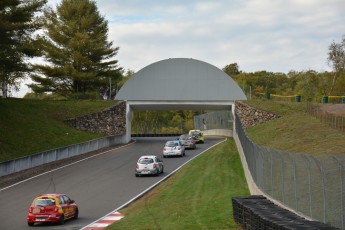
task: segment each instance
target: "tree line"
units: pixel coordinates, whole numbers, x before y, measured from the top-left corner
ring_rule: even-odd
[[[320,98],[323,96],[345,96],[345,34],[339,43],[333,42],[329,47],[327,63],[332,67],[332,71],[318,72],[314,70],[296,71],[291,70],[287,74],[270,72],[266,71],[249,72],[240,71],[238,63],[233,63],[226,65],[223,69],[223,71],[233,78],[246,93],[248,95],[250,92],[254,97],[267,92],[278,95],[287,96],[300,95],[305,101],[316,102],[320,102]]]
[[[116,57],[119,50],[108,38],[108,23],[98,10],[96,2],[92,0],[63,0],[53,9],[46,5],[47,0],[0,0],[0,86],[3,98],[6,98],[9,87],[18,88],[22,79],[29,78],[34,82],[29,85],[35,94],[40,95],[48,93],[66,98],[81,98],[91,92],[93,93],[111,82],[119,88],[135,73],[129,69],[126,73],[118,64]],[[299,71],[291,71],[287,74],[262,71],[248,73],[240,70],[237,62],[224,66],[223,71],[232,77],[245,92],[255,94],[268,92],[272,94],[289,95],[301,95],[305,100],[316,101],[323,95],[345,95],[345,35],[339,43],[334,42],[328,46],[328,63],[333,68],[331,72],[317,72],[313,70]]]
[[[95,0],[63,0],[53,9],[46,5],[47,0],[0,0],[0,83],[3,98],[7,97],[8,87],[18,88],[21,80],[25,78],[31,78],[34,82],[28,86],[37,94],[51,93],[69,98],[88,93],[111,81],[115,82],[122,77],[123,70],[118,66],[118,62],[115,58],[119,50],[108,38],[108,23],[98,10]]]

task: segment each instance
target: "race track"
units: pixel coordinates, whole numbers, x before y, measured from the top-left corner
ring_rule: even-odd
[[[80,229],[121,206],[169,174],[181,165],[211,146],[223,140],[225,138],[205,138],[205,144],[198,144],[196,150],[186,150],[186,157],[166,158],[162,158],[162,152],[163,146],[168,137],[156,137],[154,138],[136,138],[136,142],[125,147],[113,149],[95,157],[80,162],[45,174],[0,191],[0,225],[2,230],[31,229],[37,227],[51,230],[60,229]],[[79,219],[67,221],[64,225],[50,225],[30,227],[26,223],[27,210],[34,197],[44,193],[65,193],[75,200],[79,207]],[[135,177],[134,172],[137,159],[142,155],[148,154],[157,155],[163,159],[164,163],[164,173],[157,177]]]

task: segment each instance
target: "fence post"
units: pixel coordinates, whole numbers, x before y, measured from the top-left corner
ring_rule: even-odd
[[[260,155],[261,162],[260,173],[261,178],[259,179],[261,179],[260,184],[261,182],[261,187],[263,191],[266,191],[266,189],[264,181],[264,159],[262,151],[261,153],[261,148],[258,152],[258,155]]]
[[[285,189],[284,186],[284,161],[283,154],[280,154],[281,158],[281,170],[282,174],[281,172],[282,182],[282,197],[283,203],[285,203],[285,199],[284,190]]]
[[[295,203],[296,211],[298,211],[298,207],[297,192],[297,188],[296,173],[296,162],[295,157],[292,157],[293,161],[294,171],[294,183],[295,199]]]
[[[309,199],[310,203],[309,201],[310,207],[309,207],[310,209],[310,217],[313,217],[312,212],[312,200],[311,185],[311,175],[310,162],[308,158],[308,156],[304,155],[302,156],[306,159],[308,166],[308,183],[309,187],[308,185],[309,195]]]
[[[336,160],[340,167],[340,193],[341,199],[340,203],[341,209],[341,217],[342,229],[344,229],[344,206],[343,191],[344,193],[343,188],[343,166],[341,161],[335,156],[331,158],[334,158]]]
[[[323,222],[326,223],[326,196],[325,185],[324,181],[325,177],[322,163],[320,161],[318,158],[313,158],[320,170],[322,177],[322,182],[323,198],[323,204],[324,208],[323,213]]]
[[[273,190],[273,165],[272,152],[270,152],[271,160],[270,174],[271,180],[271,196],[274,197]]]

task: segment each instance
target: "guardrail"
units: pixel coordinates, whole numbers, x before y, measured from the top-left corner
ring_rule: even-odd
[[[86,153],[119,144],[125,144],[125,135],[120,135],[118,136],[110,136],[81,143],[67,146],[46,151],[28,156],[4,162],[0,163],[0,177],[41,165],[55,161],[67,158]]]
[[[176,137],[176,136],[178,137],[183,134],[181,133],[172,133],[162,134],[146,133],[142,133],[138,134],[131,134],[131,137]]]

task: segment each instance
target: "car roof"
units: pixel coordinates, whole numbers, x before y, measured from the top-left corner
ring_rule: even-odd
[[[65,194],[50,193],[48,194],[42,194],[36,197],[35,198],[35,199],[50,198],[54,197],[56,198],[61,196],[65,196]]]
[[[143,156],[142,156],[138,159],[147,158],[154,158],[158,156],[152,155],[145,155]]]
[[[180,141],[178,140],[170,140],[166,141],[166,143],[170,142],[174,142],[178,143]]]
[[[47,194],[42,194],[37,197],[48,196],[54,196],[58,197],[59,196],[65,195],[65,194],[51,193]]]

